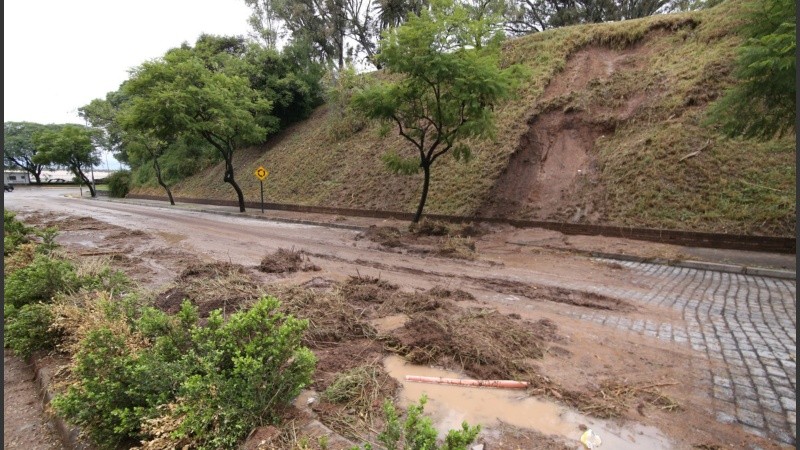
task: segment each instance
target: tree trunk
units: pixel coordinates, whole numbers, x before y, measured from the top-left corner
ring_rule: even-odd
[[[41,175],[41,168],[37,169],[39,170],[34,170],[32,173],[36,181],[36,184],[41,184],[40,173]]]
[[[165,182],[163,181],[161,173],[160,166],[158,163],[157,158],[153,158],[153,163],[157,178],[158,183],[164,188],[168,196],[171,205],[175,206],[175,203],[171,191]]]
[[[81,170],[79,167],[74,167],[73,172],[79,179],[83,181],[83,183],[87,185],[90,191],[90,195],[92,198],[96,197],[96,192],[95,187],[92,182],[88,178]]]
[[[423,187],[421,196],[419,204],[415,215],[412,221],[414,223],[418,223],[421,218],[422,214],[427,198],[430,181],[430,165],[423,165],[424,177]]]
[[[234,178],[234,173],[232,161],[232,157],[228,157],[227,154],[225,158],[226,162],[226,166],[224,178],[224,182],[231,184],[231,185],[237,193],[240,211],[241,212],[245,212],[244,198],[242,190],[236,182]]]

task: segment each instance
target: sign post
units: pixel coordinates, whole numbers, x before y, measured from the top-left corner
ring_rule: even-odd
[[[268,176],[269,172],[262,166],[259,166],[255,172],[255,176],[260,180],[261,198],[261,207],[262,215],[264,212],[264,196],[263,185],[264,179]]]

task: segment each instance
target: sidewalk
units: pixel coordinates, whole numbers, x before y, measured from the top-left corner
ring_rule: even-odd
[[[749,251],[690,247],[600,236],[567,235],[554,231],[535,228],[527,229],[515,229],[509,226],[492,226],[512,236],[505,243],[515,245],[567,252],[594,257],[629,261],[646,262],[698,269],[790,279],[796,279],[796,255]],[[235,207],[184,203],[177,203],[173,206],[166,201],[99,197],[92,200],[133,204],[144,206],[192,211],[281,222],[323,226],[356,230],[361,230],[374,226],[385,226],[403,229],[410,224],[405,220],[383,219],[274,210],[249,209],[243,214]]]

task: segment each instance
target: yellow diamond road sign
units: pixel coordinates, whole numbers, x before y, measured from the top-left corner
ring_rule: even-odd
[[[269,174],[269,172],[262,166],[261,166],[256,169],[255,174],[255,175],[259,180],[263,181]]]

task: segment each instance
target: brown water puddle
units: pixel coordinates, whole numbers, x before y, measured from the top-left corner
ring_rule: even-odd
[[[405,380],[405,375],[415,375],[451,378],[467,378],[461,373],[410,364],[398,356],[390,356],[384,360],[384,365],[389,374],[402,384],[400,406],[406,407],[413,402],[417,402],[423,394],[427,395],[428,401],[425,406],[425,412],[431,418],[441,437],[445,436],[448,430],[460,427],[464,420],[471,425],[479,424],[487,432],[502,422],[521,428],[534,430],[547,435],[554,435],[575,443],[577,448],[583,448],[579,443],[581,432],[580,424],[589,427],[602,439],[602,448],[619,450],[658,449],[672,449],[673,445],[668,440],[658,429],[637,424],[623,427],[576,413],[561,405],[528,396],[524,390],[470,387],[411,382]]]

